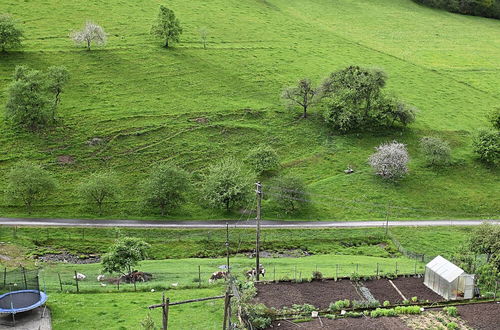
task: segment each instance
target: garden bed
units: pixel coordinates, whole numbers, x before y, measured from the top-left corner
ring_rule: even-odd
[[[255,300],[256,303],[262,303],[269,307],[273,307],[278,309],[295,304],[310,304],[321,309],[327,308],[331,303],[342,299],[357,300],[362,300],[352,283],[348,280],[332,281],[334,280],[328,280],[324,281],[316,281],[299,283],[289,282],[267,283],[256,283],[257,293]]]
[[[495,330],[499,329],[500,325],[500,303],[496,302],[489,303],[484,303],[464,305],[457,307],[460,318],[466,321],[468,325],[474,329],[479,330]]]
[[[431,302],[443,301],[445,299],[424,285],[423,278],[411,277],[402,277],[392,280],[392,281],[407,299],[411,299],[412,297],[416,297],[420,300],[428,300]]]
[[[372,280],[363,282],[363,285],[368,289],[375,299],[376,299],[381,303],[388,300],[392,304],[399,303],[403,301],[402,297],[399,294],[390,283],[388,279],[381,279],[379,280]]]
[[[321,323],[318,319],[308,322],[293,324],[287,321],[274,321],[272,325],[267,329],[292,330],[297,330],[299,325],[302,328],[310,330],[321,329],[340,329],[338,330],[348,329],[359,330],[357,329],[370,330],[410,330],[400,318],[394,317],[382,317],[374,319],[363,317],[361,318],[349,318],[332,320],[324,318],[321,319]]]

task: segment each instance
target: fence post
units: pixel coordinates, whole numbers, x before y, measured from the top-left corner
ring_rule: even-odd
[[[198,265],[198,281],[199,279],[198,286],[200,289],[201,285],[201,265]]]
[[[224,315],[223,326],[223,330],[226,330],[227,328],[228,313],[229,299],[229,290],[226,290],[225,296],[224,307]]]
[[[165,299],[165,293],[163,293],[162,296],[162,325],[163,330],[167,330],[168,326],[168,318],[169,302],[169,298]]]
[[[336,275],[335,279],[337,282],[338,278],[338,274],[339,266],[340,265],[336,264]]]
[[[75,269],[74,273],[75,281],[76,285],[77,293],[79,293],[79,286],[78,281],[77,272]]]
[[[3,286],[6,287],[6,282],[7,270],[5,266],[4,271],[4,273]]]
[[[27,288],[27,284],[26,273],[26,269],[23,267],[22,266],[23,276],[25,287],[26,290]]]
[[[395,274],[397,278],[398,272],[398,265],[396,261],[395,270]]]
[[[59,271],[58,273],[58,278],[60,286],[60,290],[62,293],[63,290],[61,278]]]
[[[376,273],[377,279],[379,276],[379,263],[377,263]]]
[[[415,260],[414,273],[415,277],[417,274],[417,260]]]
[[[276,282],[276,265],[273,265],[273,281]]]

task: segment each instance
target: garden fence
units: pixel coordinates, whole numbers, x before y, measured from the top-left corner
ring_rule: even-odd
[[[436,257],[435,256],[431,256],[423,254],[424,253],[417,253],[409,250],[402,246],[402,245],[395,237],[390,231],[388,231],[388,235],[391,240],[393,243],[401,253],[407,257],[417,260],[426,264]]]

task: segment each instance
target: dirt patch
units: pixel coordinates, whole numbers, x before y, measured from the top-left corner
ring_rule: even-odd
[[[67,155],[60,155],[62,156],[58,156],[57,159],[58,163],[64,165],[74,164],[75,162],[75,161],[74,157]]]
[[[321,309],[327,308],[331,303],[342,299],[357,300],[363,300],[357,292],[355,288],[349,280],[345,280],[335,281],[330,280],[326,281],[318,281],[299,283],[286,282],[274,283],[256,283],[257,294],[254,300],[257,303],[262,303],[269,307],[273,307],[278,309],[295,304],[310,304]]]
[[[317,319],[312,321],[294,324],[286,321],[275,321],[269,329],[292,330],[296,330],[300,327],[304,329],[312,330],[321,329],[337,329],[341,330],[346,329],[360,330],[358,329],[369,330],[410,330],[400,318],[394,317],[382,317],[374,319],[365,317],[359,318],[349,318],[332,320],[324,318],[321,318],[321,322]]]
[[[367,287],[376,300],[377,300],[381,303],[388,300],[391,304],[398,303],[403,301],[402,297],[401,297],[387,279],[381,279],[379,280],[373,280],[364,282],[364,286]]]
[[[209,122],[209,119],[204,117],[198,117],[200,118],[191,119],[195,122],[201,124],[205,124]]]
[[[477,330],[496,330],[500,328],[500,303],[496,302],[497,303],[490,303],[472,304],[460,306],[457,306],[458,312],[461,319],[465,320],[467,325]]]
[[[449,316],[441,311],[431,311],[416,315],[404,315],[400,316],[407,326],[414,330],[441,329],[447,329],[447,324],[451,322],[456,323],[459,327],[459,329],[470,329],[466,326],[464,321],[458,318]]]
[[[65,252],[61,253],[55,254],[47,254],[37,257],[38,260],[45,262],[59,262],[77,264],[83,264],[100,263],[100,256],[92,254],[88,255],[75,255]]]
[[[423,278],[413,277],[403,277],[392,280],[393,282],[407,299],[411,299],[412,297],[416,297],[420,300],[428,300],[432,302],[442,301],[445,299],[434,292],[423,284]]]

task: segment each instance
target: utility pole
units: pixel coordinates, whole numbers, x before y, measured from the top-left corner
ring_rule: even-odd
[[[262,186],[260,182],[257,182],[256,185],[257,202],[256,219],[256,227],[257,225],[256,237],[256,280],[259,281],[260,275],[260,230],[261,210],[262,190]]]
[[[390,203],[388,203],[386,207],[386,221],[385,232],[385,236],[388,236],[389,218],[390,207]]]
[[[230,272],[230,259],[229,254],[230,256],[229,245],[229,233],[228,224],[226,221],[226,243],[225,241],[226,250],[227,264],[226,263],[227,270],[228,275]]]

